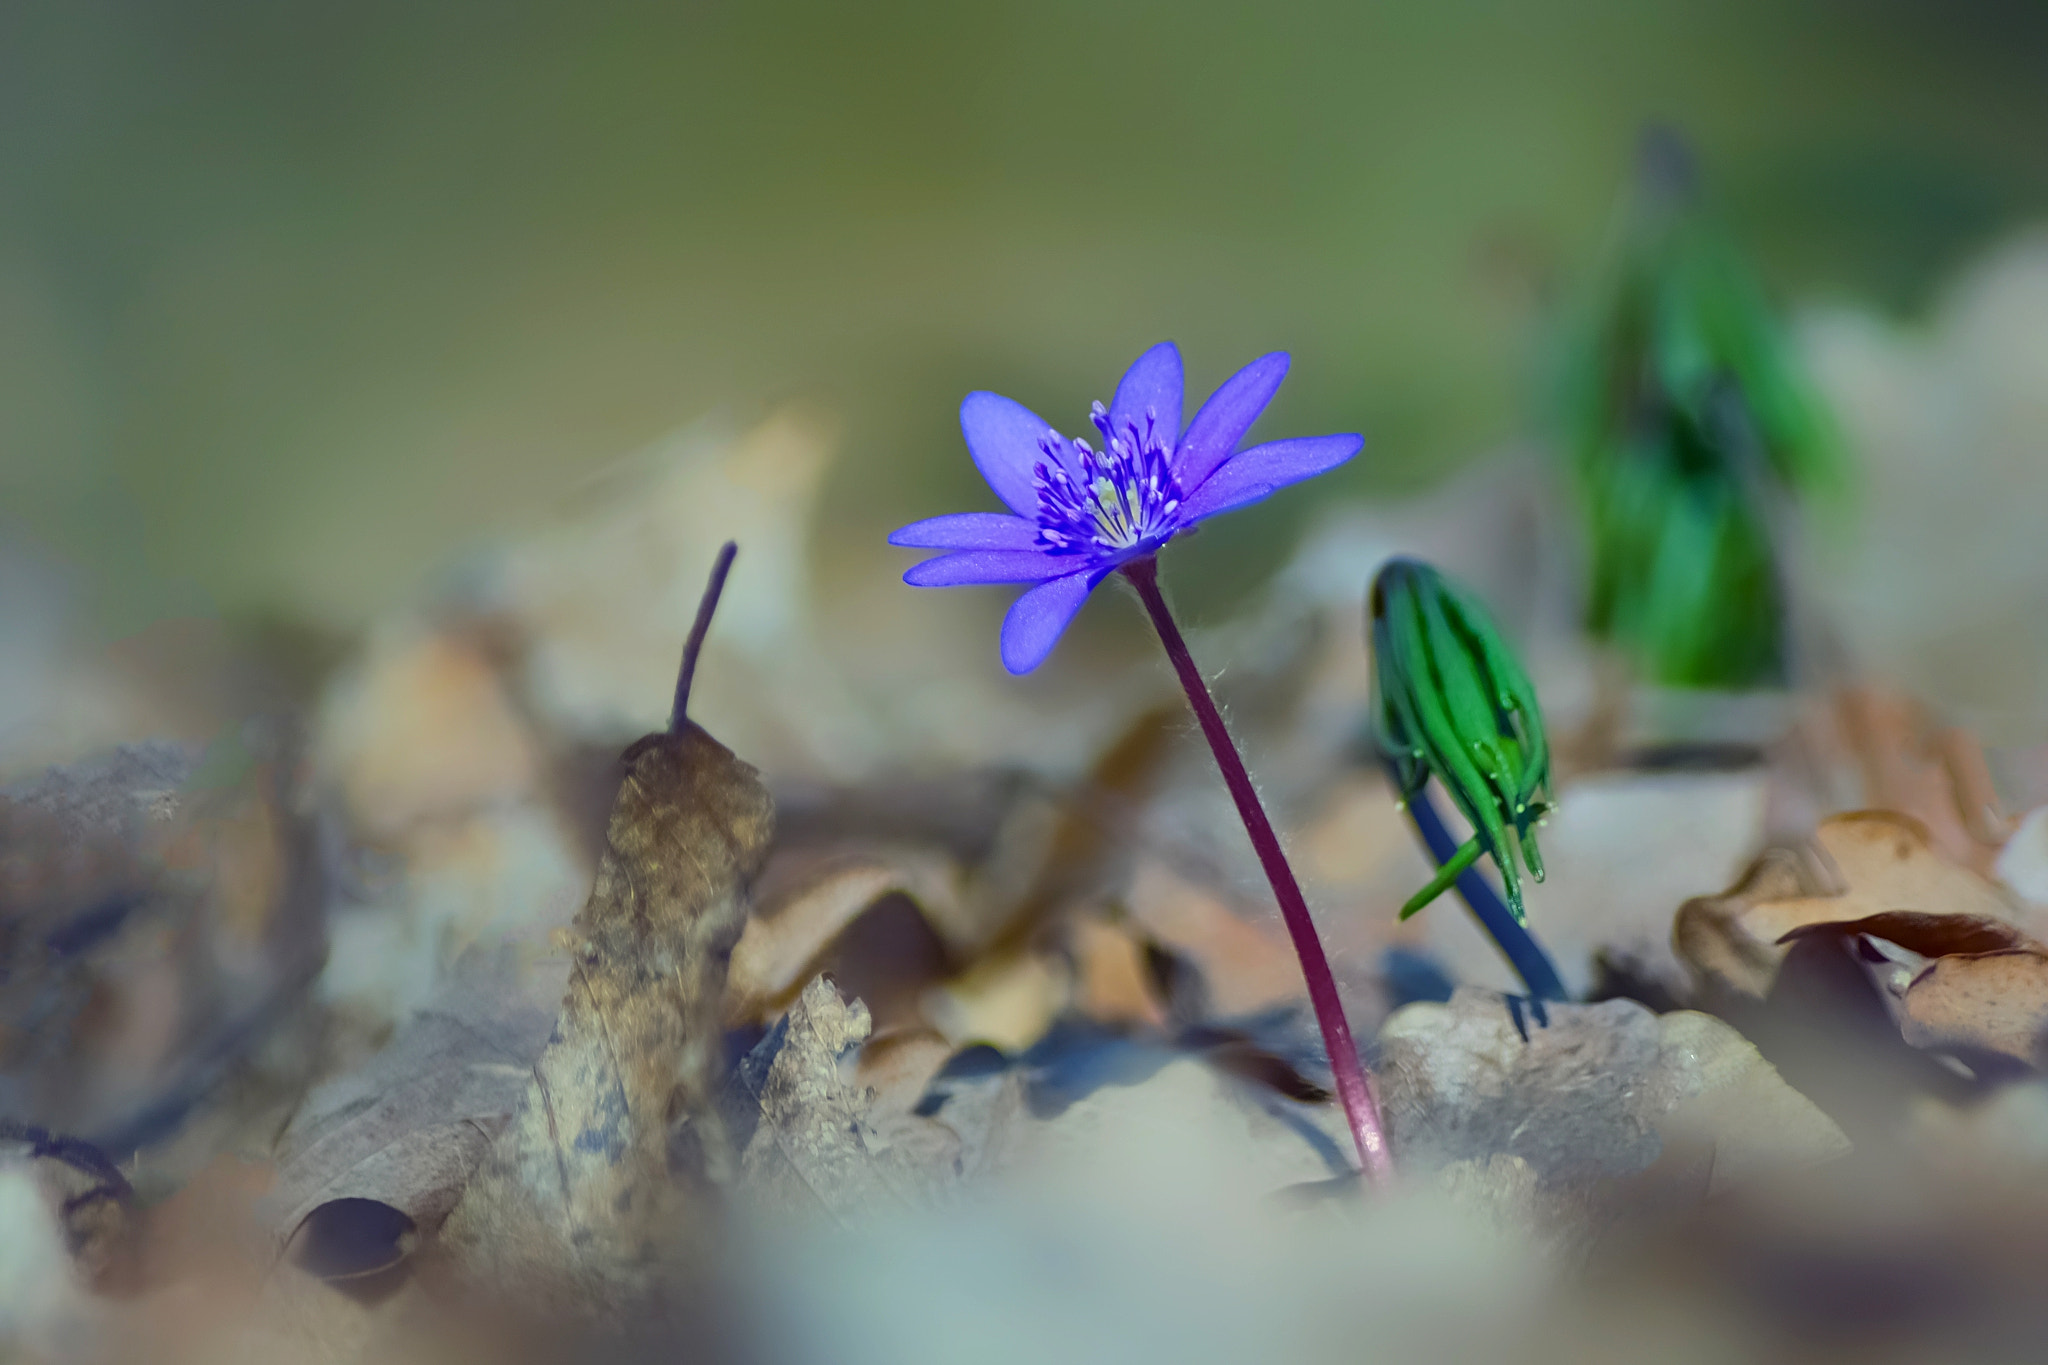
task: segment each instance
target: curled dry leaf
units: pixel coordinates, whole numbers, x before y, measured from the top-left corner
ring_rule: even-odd
[[[1075,983],[1065,964],[1030,944],[985,954],[963,973],[926,993],[922,1005],[924,1014],[937,1029],[959,1044],[982,1042],[1017,1051],[1038,1041],[1072,1002]]]
[[[680,718],[676,729],[647,736],[629,749],[593,891],[574,925],[569,994],[516,1112],[482,1163],[442,1234],[466,1273],[502,1291],[531,1295],[586,1314],[656,1292],[684,1234],[705,1232],[702,1181],[729,1173],[730,1151],[716,1105],[722,1070],[724,966],[746,915],[746,885],[759,869],[773,831],[773,805],[756,772],[694,723]]]
[[[831,949],[866,912],[890,895],[906,895],[945,942],[957,943],[969,936],[964,924],[962,873],[955,859],[939,851],[909,847],[874,846],[773,863],[764,871],[759,892],[760,908],[748,921],[733,952],[726,986],[724,1017],[732,1025],[764,1021],[788,1007],[804,983],[816,975]]]
[[[1868,916],[1862,919],[1802,925],[1785,933],[1779,941],[1784,944],[1822,933],[1849,935],[1863,934],[1881,939],[1924,957],[1940,957],[1957,954],[1983,954],[2023,948],[2048,950],[2034,938],[2009,922],[1978,915],[1956,914],[1947,915],[1908,911],[1897,911]]]
[[[948,819],[888,820],[884,811],[864,822],[839,814],[837,835],[804,829],[772,857],[758,884],[756,913],[735,949],[727,996],[727,1019],[734,1024],[766,1022],[788,1006],[803,983],[824,970],[840,971],[834,950],[865,918],[897,897],[908,900],[941,950],[921,986],[936,986],[966,965],[968,977],[952,981],[934,995],[942,1026],[972,1031],[973,1005],[991,994],[1010,1004],[1024,982],[1043,988],[1045,969],[1028,946],[1052,919],[1119,881],[1138,810],[1170,747],[1177,712],[1157,707],[1140,715],[1071,788],[1053,792],[1034,784],[1012,790],[971,853],[941,834]],[[1023,1046],[1037,1035],[1019,1036],[1017,1026],[1043,1028],[1051,1014],[1041,1009],[1034,1025],[1000,1002],[1004,1041]],[[886,1002],[869,993],[870,1004],[887,1016]],[[871,827],[865,838],[852,835],[861,824]],[[917,839],[906,824],[924,826]]]
[[[1943,858],[1927,828],[1912,816],[1888,810],[1868,810],[1832,816],[1816,830],[1816,843],[1833,867],[1843,889],[1839,895],[1825,898],[1833,902],[1829,919],[1852,919],[1898,909],[2011,918],[2015,905],[2002,889],[1979,873]],[[1807,913],[1804,907],[1788,906],[1783,913],[1797,918]]]
[[[274,1238],[281,1246],[311,1213],[333,1200],[380,1200],[431,1232],[446,1218],[478,1163],[516,1109],[532,1080],[532,1064],[548,1041],[569,965],[559,952],[547,960],[507,943],[492,952],[474,951],[465,957],[433,1006],[416,1014],[393,1042],[359,1070],[321,1086],[310,1095],[279,1144],[277,1183],[263,1205]]]
[[[737,1198],[757,1211],[774,1216],[825,1215],[840,1222],[922,1198],[933,1178],[950,1179],[951,1169],[928,1167],[918,1150],[886,1142],[869,1118],[876,1094],[852,1075],[856,1056],[870,1032],[869,1012],[860,1001],[845,1001],[826,977],[813,978],[792,1008],[737,1069],[726,1095],[735,1128],[752,1121],[741,1159]]]
[[[1789,850],[1768,850],[1735,886],[1718,896],[1690,900],[1678,911],[1673,932],[1674,946],[1706,996],[1729,994],[1759,1000],[1767,995],[1784,955],[1783,939],[1804,926],[1841,923],[1906,912],[1942,918],[1969,917],[1971,921],[2012,922],[2019,908],[1996,884],[1939,856],[1925,827],[1912,817],[1889,811],[1861,811],[1830,817],[1816,830],[1815,843],[1827,866],[1817,870]],[[1908,920],[1890,920],[1897,932],[1908,932]]]
[[[1779,957],[1774,940],[1761,938],[1745,927],[1744,919],[1754,907],[1801,895],[1810,880],[1800,856],[1790,849],[1766,849],[1735,884],[1717,896],[1696,898],[1681,905],[1674,922],[1673,947],[1706,991],[1731,990],[1760,998],[1768,991]]]
[[[1902,1004],[1901,1030],[1907,1042],[1929,1050],[1961,1053],[1965,1060],[1993,1053],[2038,1070],[2048,1070],[2048,948],[2036,947],[1945,956],[1928,965],[1908,986]]]

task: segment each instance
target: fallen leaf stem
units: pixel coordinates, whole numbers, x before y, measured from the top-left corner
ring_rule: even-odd
[[[737,552],[737,542],[729,541],[723,545],[715,561],[685,645],[677,681],[669,727],[670,733],[680,733],[687,719],[687,704],[700,652],[718,604],[729,571]]]
[[[1570,999],[1549,956],[1526,927],[1516,919],[1470,858],[1465,858],[1454,879],[1459,894],[1536,1000],[1566,1001]],[[1463,850],[1435,807],[1425,786],[1408,797],[1405,807],[1421,839],[1441,868],[1447,871],[1460,860]],[[1440,874],[1433,888],[1444,880]]]
[[[1227,786],[1273,890],[1302,969],[1314,1015],[1320,1027],[1339,1095],[1367,1179],[1377,1186],[1389,1182],[1393,1172],[1391,1153],[1375,1089],[1359,1058],[1327,958],[1306,903],[1280,843],[1220,713],[1159,590],[1156,559],[1150,556],[1126,563],[1120,571],[1133,584],[1154,625]]]

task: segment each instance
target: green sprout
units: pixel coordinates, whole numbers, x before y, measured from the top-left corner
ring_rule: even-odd
[[[1802,375],[1758,284],[1735,248],[1698,205],[1689,153],[1673,134],[1654,131],[1645,141],[1637,187],[1606,267],[1574,329],[1562,380],[1563,424],[1589,547],[1586,619],[1590,633],[1623,649],[1650,681],[1681,687],[1742,688],[1783,680],[1786,608],[1776,516],[1789,499],[1842,487],[1846,470],[1837,433]]]
[[[1368,609],[1374,656],[1374,706],[1380,746],[1392,769],[1404,804],[1427,799],[1423,789],[1434,774],[1475,832],[1403,908],[1400,918],[1407,919],[1449,889],[1483,852],[1491,857],[1499,871],[1514,922],[1526,925],[1518,866],[1539,883],[1545,878],[1534,830],[1549,808],[1550,758],[1534,689],[1481,603],[1425,562],[1398,557],[1385,563],[1374,580]]]

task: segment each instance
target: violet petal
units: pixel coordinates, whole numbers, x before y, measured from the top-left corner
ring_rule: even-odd
[[[1001,633],[1001,653],[1005,668],[1014,675],[1031,672],[1046,658],[1092,589],[1091,573],[1085,570],[1043,582],[1018,598],[1006,616]]]
[[[1135,422],[1141,431],[1145,429],[1145,415],[1148,408],[1155,414],[1159,433],[1166,448],[1171,449],[1179,437],[1184,385],[1182,358],[1173,342],[1163,342],[1146,351],[1129,369],[1118,385],[1110,409],[1115,431],[1121,435],[1127,422]]]
[[[960,407],[961,428],[973,460],[992,489],[1014,511],[1027,518],[1036,518],[1038,502],[1034,481],[1034,468],[1044,458],[1038,443],[1052,430],[1047,423],[1013,400],[984,390],[969,394]]]
[[[1273,397],[1288,370],[1289,356],[1284,351],[1266,354],[1240,370],[1215,391],[1194,417],[1175,454],[1175,473],[1184,489],[1198,486],[1225,461]]]
[[[1191,522],[1248,505],[1287,485],[1318,475],[1351,459],[1363,446],[1363,437],[1353,434],[1291,439],[1262,444],[1230,458],[1185,499],[1180,510],[1180,520]]]
[[[1037,521],[1005,514],[972,512],[938,516],[907,525],[891,533],[888,539],[891,546],[961,550],[1028,550],[1036,547]]]
[[[1073,563],[1071,558],[1030,551],[973,550],[942,555],[925,561],[905,573],[904,581],[914,586],[946,586],[1038,582],[1060,574]]]

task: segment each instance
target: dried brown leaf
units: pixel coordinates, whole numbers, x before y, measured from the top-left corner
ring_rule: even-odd
[[[1035,1043],[1072,1002],[1074,981],[1065,963],[1032,945],[985,954],[966,971],[925,994],[923,1009],[931,1023],[958,1044],[985,1042],[1013,1052]]]
[[[1843,888],[1839,895],[1817,898],[1831,903],[1822,907],[1787,902],[1776,912],[1785,930],[1823,918],[1847,920],[1898,909],[2010,919],[2016,907],[2003,890],[1984,876],[1943,856],[1926,826],[1912,816],[1895,811],[1876,809],[1831,816],[1816,830],[1815,841],[1833,867]]]
[[[869,1116],[874,1094],[849,1075],[857,1053],[871,1031],[868,1011],[858,1000],[847,1002],[822,975],[807,985],[794,1006],[737,1073],[734,1103],[754,1105],[758,1117],[740,1163],[739,1196],[756,1210],[776,1216],[824,1214],[842,1221],[868,1211],[900,1205],[921,1190],[917,1171],[904,1150],[880,1144]]]
[[[749,920],[732,955],[725,995],[725,1020],[732,1025],[765,1021],[787,1008],[803,985],[820,971],[836,942],[871,908],[890,895],[906,895],[943,939],[956,943],[966,938],[961,870],[953,858],[935,850],[881,846],[814,855],[801,867],[771,865],[763,874],[757,913]]]
[[[649,1294],[672,1264],[683,1229],[704,1229],[701,1181],[728,1173],[732,1159],[718,1111],[725,963],[745,919],[747,884],[759,869],[773,831],[773,805],[756,772],[692,722],[649,736],[631,746],[591,898],[575,922],[569,995],[516,1114],[492,1146],[443,1233],[467,1272],[500,1289],[560,1299],[587,1313]]]
[[[1817,829],[1814,842],[1826,862],[1827,885],[1795,854],[1781,850],[1766,852],[1735,887],[1717,897],[1700,898],[1682,905],[1674,924],[1674,947],[1708,995],[1729,993],[1761,1000],[1768,992],[1785,952],[1783,940],[1804,926],[1845,923],[1902,914],[2010,923],[2018,907],[1994,882],[1937,854],[1926,828],[1910,816],[1875,809],[1832,816]],[[1896,932],[1912,932],[1913,919],[1887,919]]]
[[[1789,931],[1779,939],[1780,944],[1821,933],[1850,935],[1867,934],[1926,957],[1939,957],[1956,954],[1984,954],[2024,948],[2048,950],[2035,939],[2009,922],[1978,915],[1894,911],[1847,921],[1833,921],[1804,925]]]
[[[1708,990],[1730,990],[1760,998],[1768,991],[1780,954],[1772,942],[1760,939],[1743,927],[1743,917],[1755,904],[1799,895],[1807,883],[1799,856],[1789,849],[1770,849],[1761,854],[1737,883],[1717,896],[1696,898],[1681,905],[1674,922],[1673,943],[1676,953]]]
[[[839,969],[832,956],[838,942],[877,905],[896,895],[908,898],[944,949],[943,977],[966,963],[969,977],[953,982],[949,994],[972,1001],[987,997],[989,984],[1014,985],[1039,929],[1078,900],[1096,896],[1115,879],[1144,793],[1156,777],[1175,733],[1177,709],[1161,707],[1142,713],[1104,752],[1084,779],[1056,795],[1028,787],[1014,793],[969,867],[933,833],[929,844],[901,837],[829,838],[778,850],[760,879],[758,910],[734,954],[727,1003],[730,1022],[761,1022],[787,1007],[802,984],[820,971]],[[959,1025],[962,1011],[941,1006],[951,1028]],[[1002,1037],[1012,1044],[1031,1041],[1006,1027]]]
[[[490,953],[475,951],[465,958],[433,1007],[416,1014],[394,1041],[362,1068],[313,1091],[279,1144],[277,1185],[265,1204],[273,1237],[281,1245],[312,1211],[331,1200],[373,1198],[399,1209],[428,1231],[437,1228],[456,1203],[476,1166],[517,1108],[532,1081],[533,1064],[548,1040],[568,968],[561,956],[529,964],[517,945],[507,944]]]
[[[2048,1063],[2048,949],[2031,948],[1942,957],[1929,965],[1913,981],[1904,995],[1901,1029],[1907,1042],[1931,1050],[1999,1054],[2040,1070]]]

